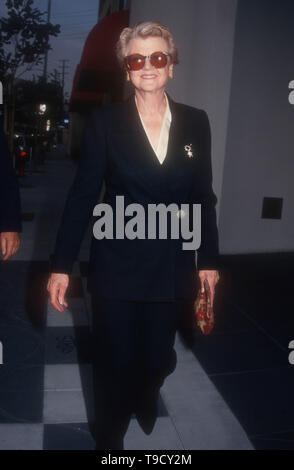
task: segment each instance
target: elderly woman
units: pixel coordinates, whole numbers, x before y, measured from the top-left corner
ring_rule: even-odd
[[[188,308],[192,309],[197,293],[197,270],[202,289],[207,278],[213,298],[215,286],[218,281],[218,235],[216,223],[215,205],[217,200],[212,188],[210,125],[206,112],[174,101],[164,90],[169,78],[173,78],[173,69],[178,60],[177,51],[170,29],[157,22],[142,22],[122,31],[117,46],[117,56],[134,88],[134,93],[125,102],[97,108],[92,112],[84,134],[82,150],[83,156],[68,197],[51,262],[51,275],[47,286],[53,306],[61,312],[68,306],[65,297],[73,264],[77,256],[83,235],[99,196],[103,180],[106,187],[103,206],[97,205],[93,215],[105,214],[104,220],[94,224],[89,267],[88,288],[91,294],[93,321],[93,373],[96,416],[93,434],[97,449],[124,449],[123,440],[133,412],[146,435],[152,432],[157,416],[157,401],[164,378],[176,368],[176,354],[173,346],[179,319]],[[166,225],[166,236],[160,236],[144,211],[154,204],[165,208],[174,203],[179,208],[176,218],[184,223],[193,212],[192,205],[201,204],[201,243],[197,245],[197,269],[195,261],[195,245],[183,250],[184,235],[170,236],[170,218]],[[137,212],[135,220],[129,217]]]

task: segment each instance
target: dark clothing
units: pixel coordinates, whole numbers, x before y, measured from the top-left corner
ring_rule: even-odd
[[[12,159],[10,155],[6,139],[1,128],[0,131],[0,232],[21,232],[22,228],[21,218],[20,199],[19,188],[17,179],[12,163]]]
[[[85,129],[81,151],[81,160],[75,179],[68,196],[51,261],[51,271],[70,274],[78,254],[82,239],[94,207],[98,202],[103,180],[105,184],[104,202],[113,208],[114,238],[97,239],[92,237],[88,286],[92,296],[93,334],[93,371],[96,414],[93,434],[97,444],[97,449],[122,449],[124,436],[133,411],[145,433],[150,433],[156,421],[156,404],[160,388],[166,376],[172,373],[176,365],[176,354],[173,348],[176,330],[179,325],[187,324],[185,317],[191,319],[192,308],[198,288],[194,249],[187,251],[182,249],[183,238],[174,239],[169,236],[171,225],[168,217],[167,239],[151,238],[140,239],[116,238],[116,196],[124,196],[124,208],[135,202],[145,208],[145,223],[148,204],[190,204],[188,211],[191,222],[193,204],[201,204],[201,225],[202,239],[197,258],[197,269],[216,269],[218,265],[218,235],[216,221],[215,205],[217,200],[212,188],[210,127],[207,115],[204,111],[175,102],[168,96],[172,116],[167,153],[162,165],[158,160],[143,128],[133,95],[123,103],[109,105],[94,110]],[[189,157],[184,147],[192,144],[193,157]]]
[[[51,272],[70,273],[78,253],[83,235],[99,196],[103,180],[106,188],[103,202],[112,206],[114,221],[114,238],[92,239],[88,289],[103,298],[144,301],[172,301],[176,299],[196,299],[196,273],[195,250],[182,250],[183,238],[175,239],[115,239],[116,196],[124,196],[124,204],[139,203],[147,210],[148,204],[191,204],[201,204],[201,245],[197,252],[197,269],[218,269],[218,237],[215,207],[217,200],[212,188],[211,153],[211,141],[209,120],[205,111],[175,102],[168,95],[172,117],[167,154],[161,165],[145,134],[133,95],[123,103],[109,105],[93,110],[84,134],[80,165],[74,182],[69,193],[51,262]],[[189,158],[184,146],[192,144],[193,157]],[[192,211],[189,207],[190,222],[192,217]]]
[[[97,449],[122,449],[124,436],[126,432],[133,413],[139,413],[146,405],[152,415],[147,418],[152,423],[148,435],[156,422],[157,414],[156,404],[158,400],[159,390],[167,376],[173,372],[176,366],[177,358],[176,353],[173,348],[177,326],[181,317],[186,315],[191,303],[183,301],[171,302],[130,302],[100,298],[92,295],[93,333],[93,376],[96,419],[93,434],[97,444]],[[150,400],[154,406],[150,406]]]

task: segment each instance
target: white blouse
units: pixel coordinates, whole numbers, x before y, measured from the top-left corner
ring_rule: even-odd
[[[164,93],[166,100],[166,110],[164,115],[162,124],[158,143],[157,148],[154,148],[151,141],[139,110],[138,111],[142,124],[147,136],[150,143],[160,163],[162,164],[166,156],[168,144],[170,126],[172,118],[168,99],[166,93]],[[137,104],[137,99],[135,95],[136,106]]]

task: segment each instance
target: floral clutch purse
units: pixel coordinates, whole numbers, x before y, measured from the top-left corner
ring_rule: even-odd
[[[204,283],[204,292],[201,292],[201,289],[199,289],[197,297],[194,304],[194,311],[196,318],[197,324],[200,328],[203,334],[208,335],[212,331],[214,324],[214,315],[212,302],[210,290],[208,281],[205,278]]]

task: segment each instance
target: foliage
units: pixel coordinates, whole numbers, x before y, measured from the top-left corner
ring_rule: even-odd
[[[49,37],[58,35],[60,31],[60,25],[54,25],[45,21],[43,17],[45,14],[33,6],[33,0],[6,0],[6,5],[8,12],[6,18],[0,18],[0,74],[2,80],[6,79],[13,83],[15,79],[19,77],[27,71],[31,70],[35,66],[40,65],[44,59],[45,52],[51,49],[49,42]]]

